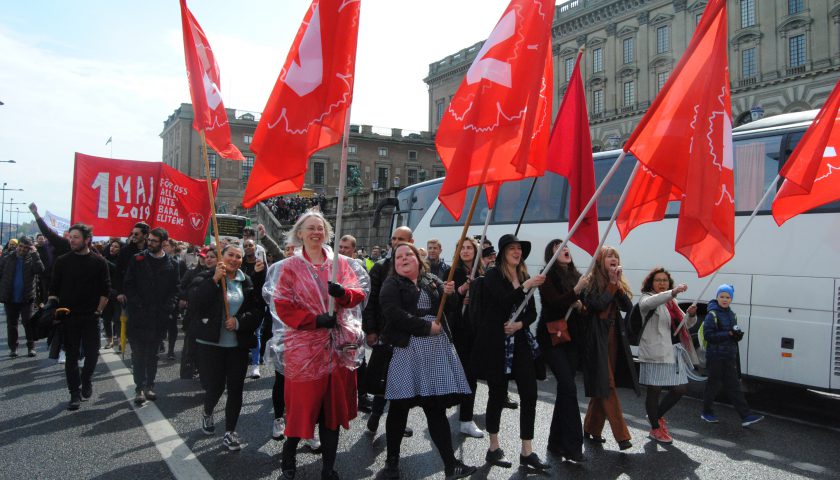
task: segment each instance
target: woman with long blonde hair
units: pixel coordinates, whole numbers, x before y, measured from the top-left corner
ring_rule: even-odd
[[[640,393],[627,338],[622,332],[622,311],[629,312],[632,308],[632,293],[623,273],[618,252],[614,247],[604,246],[597,254],[597,259],[583,296],[583,304],[588,316],[585,322],[584,375],[585,393],[590,399],[583,427],[585,439],[597,443],[605,443],[602,433],[605,422],[609,421],[613,435],[621,451],[631,448],[630,436],[616,391],[616,386],[632,386],[639,396]]]

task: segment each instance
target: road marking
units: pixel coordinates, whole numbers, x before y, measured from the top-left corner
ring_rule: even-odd
[[[179,435],[172,425],[163,415],[153,402],[148,402],[143,406],[138,408],[134,405],[133,400],[135,394],[134,389],[133,375],[118,355],[112,352],[100,352],[100,358],[108,367],[114,379],[122,390],[141,422],[150,438],[166,463],[176,480],[213,480],[211,476]]]

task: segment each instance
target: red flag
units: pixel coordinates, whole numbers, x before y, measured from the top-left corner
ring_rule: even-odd
[[[683,56],[663,88],[625,145],[625,151],[633,153],[647,170],[647,174],[635,175],[631,192],[640,194],[625,202],[619,216],[618,226],[623,239],[637,224],[662,219],[669,197],[682,198],[675,244],[676,250],[688,259],[701,277],[714,272],[734,256],[734,219],[732,130],[727,49],[727,17],[725,0],[711,0]]]
[[[551,27],[555,2],[547,0],[512,0],[498,23],[480,50],[448,107],[436,133],[436,146],[447,173],[439,195],[440,200],[455,218],[460,218],[468,187],[485,184],[489,207],[494,205],[498,186],[501,182],[543,175],[550,132],[552,84]]]
[[[186,6],[186,0],[180,0],[184,47],[188,78],[194,113],[193,128],[198,131],[204,131],[207,144],[222,157],[233,160],[244,160],[242,153],[231,142],[231,135],[227,116],[220,90],[220,72],[209,43],[201,27]]]
[[[313,0],[294,41],[256,130],[250,149],[256,153],[255,164],[243,198],[243,206],[250,208],[260,200],[302,190],[309,157],[315,152],[339,142],[344,131],[345,117],[352,100],[360,5],[358,1],[338,0]]]
[[[207,230],[210,212],[210,204],[206,181],[192,178],[160,162],[152,162],[121,160],[97,157],[76,153],[75,158],[72,203],[72,221],[92,225],[97,236],[125,236],[138,221],[144,221],[152,227],[161,227],[166,229],[172,238],[198,244],[203,243]]]
[[[576,222],[582,211],[596,190],[592,149],[584,86],[580,71],[581,51],[578,56],[570,81],[557,114],[550,140],[546,169],[567,178],[570,186],[569,229]],[[597,207],[594,203],[570,240],[594,256],[599,242]]]
[[[813,123],[808,129],[780,173],[785,179],[773,202],[772,209],[774,218],[779,226],[794,216],[827,203],[840,199],[840,175],[833,174],[840,169],[840,158],[837,153],[840,148],[840,83],[839,81]]]

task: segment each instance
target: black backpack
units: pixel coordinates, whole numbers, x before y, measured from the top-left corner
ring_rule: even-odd
[[[632,345],[638,345],[643,331],[648,322],[655,312],[655,309],[652,309],[642,318],[639,304],[636,302],[626,318],[626,330],[628,339]]]

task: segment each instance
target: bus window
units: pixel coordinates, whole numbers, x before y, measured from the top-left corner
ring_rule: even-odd
[[[565,219],[563,200],[566,196],[566,179],[552,172],[547,171],[544,176],[539,178],[534,186],[534,190],[525,212],[523,223],[557,222]],[[520,181],[504,183],[501,187],[497,199],[492,221],[493,224],[501,224],[518,223],[534,178],[527,178]]]
[[[764,193],[779,172],[779,155],[782,135],[767,136],[734,141],[734,168],[735,200],[736,212],[743,213],[750,213],[756,208]],[[759,211],[769,211],[773,200],[772,193],[761,207]]]
[[[598,214],[599,220],[609,220],[626,185],[636,161],[635,157],[628,153],[618,169],[599,197],[597,201]],[[596,159],[595,162],[595,169],[596,185],[600,185],[600,183],[613,165],[618,155]]]
[[[472,187],[467,192],[465,202],[460,220],[456,221],[442,203],[440,204],[431,221],[431,227],[458,226],[463,226],[476,191],[476,187]],[[483,224],[486,218],[488,212],[488,208],[485,195],[482,195],[477,204],[471,223],[472,225]],[[437,187],[436,195],[440,187]]]
[[[405,225],[414,230],[433,202],[437,196],[442,184],[439,182],[417,187],[407,188],[400,192],[398,196],[399,202],[399,207],[402,217],[396,225]]]

